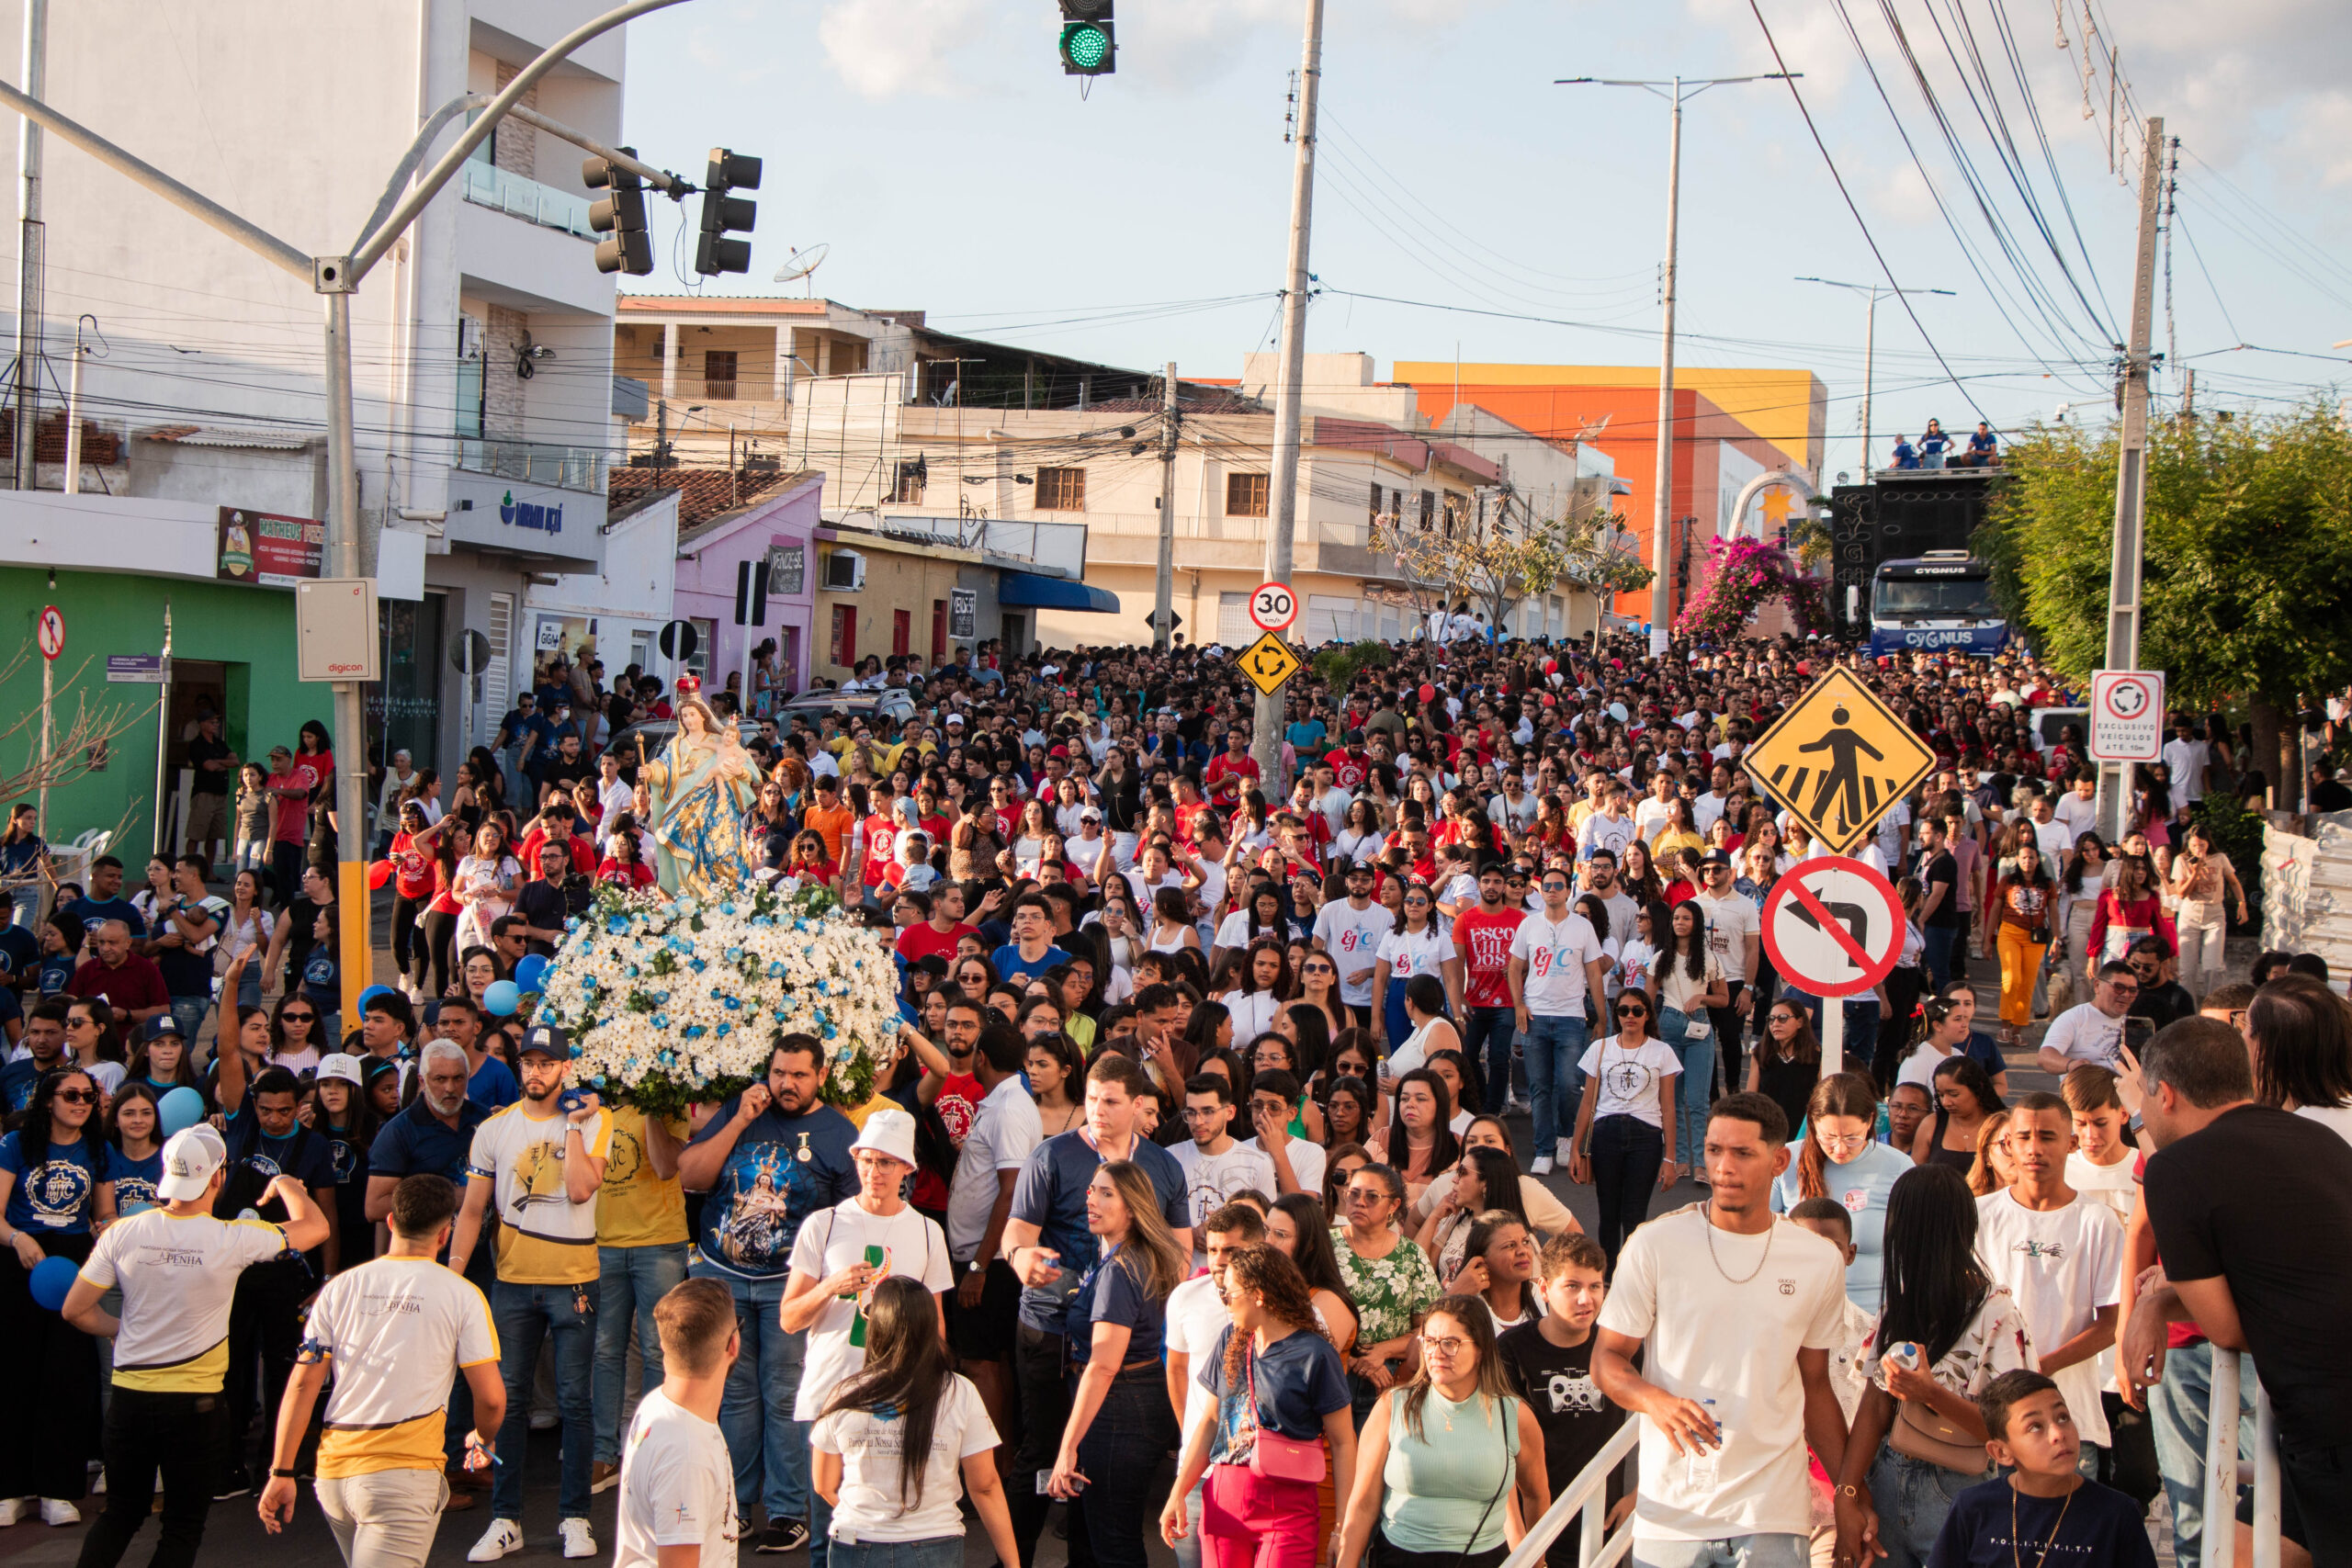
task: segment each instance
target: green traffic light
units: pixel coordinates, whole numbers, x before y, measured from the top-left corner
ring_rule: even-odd
[[[1113,51],[1112,40],[1108,28],[1094,23],[1075,23],[1065,28],[1061,40],[1061,52],[1066,65],[1077,72],[1094,73],[1106,69]]]

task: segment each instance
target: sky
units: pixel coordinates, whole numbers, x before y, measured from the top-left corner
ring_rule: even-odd
[[[1871,424],[1879,448],[1936,416],[1950,429],[2109,417],[2112,345],[2127,333],[2139,202],[2109,161],[2138,175],[2143,116],[2180,140],[2167,253],[2159,251],[2153,323],[2161,407],[2174,406],[2193,367],[2199,409],[2281,410],[2351,379],[2352,231],[2352,101],[2339,66],[2352,52],[2352,8],[2325,0],[1327,0],[1307,350],[1371,354],[1384,380],[1396,360],[1656,364],[1668,107],[1639,88],[1554,85],[1556,77],[1736,76],[1776,70],[1766,26],[1797,81],[1719,85],[1686,102],[1680,195],[1678,361],[1686,365],[1804,367],[1829,389],[1827,473],[1860,468],[1865,295],[1798,277],[1953,291],[1879,300]],[[752,271],[714,292],[821,295],[857,308],[922,309],[942,329],[1126,366],[1236,377],[1246,352],[1274,346],[1293,173],[1284,114],[1300,54],[1305,0],[1122,0],[1117,73],[1085,83],[1060,72],[1055,0],[692,0],[630,26],[626,128],[644,157],[693,176],[712,145],[765,157]],[[676,292],[692,243],[657,245],[657,271],[638,290]],[[825,243],[831,250],[810,284],[771,281],[792,250]],[[684,217],[657,205],[656,241]]]

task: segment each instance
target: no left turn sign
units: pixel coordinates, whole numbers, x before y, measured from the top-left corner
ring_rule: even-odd
[[[1843,998],[1870,990],[1892,973],[1904,944],[1906,920],[1894,888],[1885,876],[1863,862],[1842,856],[1804,861],[1776,883],[1762,909],[1762,940],[1778,973],[1799,989],[1819,998]]]

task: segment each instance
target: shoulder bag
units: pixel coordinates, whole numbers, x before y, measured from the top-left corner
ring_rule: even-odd
[[[1252,1346],[1246,1358],[1249,1381],[1249,1391],[1256,1431],[1248,1469],[1264,1478],[1318,1485],[1327,1478],[1328,1454],[1319,1439],[1301,1440],[1281,1433],[1269,1425],[1264,1408],[1259,1402],[1253,1373],[1258,1353]]]
[[[1982,1475],[1989,1466],[1985,1445],[1973,1439],[1932,1408],[1907,1399],[1897,1399],[1895,1419],[1889,1431],[1889,1442],[1897,1453],[1967,1475]]]

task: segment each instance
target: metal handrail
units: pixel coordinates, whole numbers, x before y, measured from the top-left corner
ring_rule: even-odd
[[[2281,1494],[2276,1417],[2267,1392],[2256,1382],[2255,1452],[2252,1461],[2242,1465],[2238,1456],[2241,1438],[2244,1354],[2213,1348],[2209,1393],[2203,1535],[2201,1544],[2201,1568],[2234,1568],[2237,1488],[2250,1479],[2253,1490],[2252,1568],[2278,1568],[2281,1562]]]
[[[1551,1545],[1565,1532],[1572,1519],[1582,1518],[1577,1561],[1580,1568],[1609,1568],[1626,1558],[1634,1540],[1631,1516],[1605,1539],[1608,1481],[1638,1443],[1642,1417],[1631,1416],[1531,1528],[1516,1549],[1508,1555],[1499,1568],[1542,1568]]]

